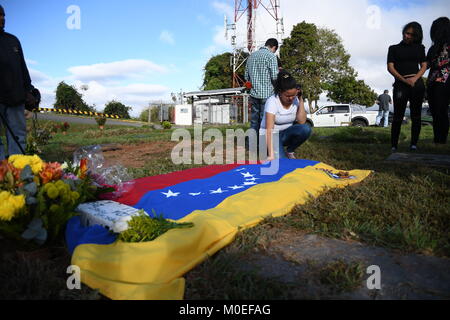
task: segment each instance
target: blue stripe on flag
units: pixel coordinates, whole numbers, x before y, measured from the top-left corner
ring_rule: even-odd
[[[261,175],[261,168],[268,168],[268,165],[244,165],[206,179],[197,179],[177,184],[163,189],[151,191],[145,194],[141,199],[134,207],[138,209],[143,209],[151,216],[153,212],[157,215],[161,215],[165,218],[176,220],[180,219],[196,210],[207,210],[215,207],[228,197],[249,189],[254,186],[259,184],[277,181],[287,174],[297,169],[315,165],[319,163],[318,161],[280,159],[279,168],[278,173],[271,175]]]

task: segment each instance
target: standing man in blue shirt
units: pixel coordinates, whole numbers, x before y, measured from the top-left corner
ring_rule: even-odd
[[[258,137],[259,135],[259,130],[264,113],[264,109],[266,101],[274,92],[273,82],[277,79],[278,71],[278,61],[275,53],[278,49],[279,44],[277,40],[273,38],[266,40],[265,46],[261,48],[257,51],[251,54],[247,61],[245,73],[245,80],[251,83],[252,87],[250,91],[251,117],[251,128],[255,130]]]
[[[0,110],[1,116],[0,127],[4,124],[7,128],[6,133],[8,148],[8,155],[18,154],[22,154],[25,149],[26,141],[26,133],[25,104],[30,105],[34,105],[34,98],[31,92],[33,88],[28,70],[25,61],[21,45],[19,41],[14,35],[4,32],[5,22],[5,11],[0,4]],[[0,161],[5,159],[6,155],[4,149],[1,139],[0,140]]]

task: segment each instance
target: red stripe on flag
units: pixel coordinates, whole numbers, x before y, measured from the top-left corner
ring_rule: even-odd
[[[134,180],[134,184],[131,190],[121,195],[118,199],[114,199],[114,201],[127,205],[132,206],[139,202],[139,201],[143,195],[150,191],[161,189],[184,182],[196,179],[203,179],[211,177],[222,172],[229,171],[244,164],[229,164],[227,165],[212,165],[204,167],[187,169],[188,170],[179,171],[157,176],[147,177]]]

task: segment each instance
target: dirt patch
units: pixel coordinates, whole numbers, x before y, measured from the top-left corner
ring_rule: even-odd
[[[147,161],[154,159],[160,159],[162,154],[166,155],[170,155],[171,151],[178,142],[156,141],[154,142],[129,145],[117,144],[102,145],[102,152],[105,159],[105,166],[122,165],[128,168],[136,168],[143,167]]]

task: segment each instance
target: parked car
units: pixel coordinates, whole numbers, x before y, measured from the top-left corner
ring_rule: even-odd
[[[422,125],[432,125],[432,119],[431,112],[429,108],[428,104],[424,104],[422,108],[421,119]],[[405,115],[403,120],[403,124],[408,124],[410,120],[410,111],[409,106],[405,111]],[[393,119],[393,112],[389,112],[389,123],[392,123]]]
[[[307,124],[313,127],[329,127],[352,126],[362,127],[375,125],[378,112],[376,111],[367,111],[365,107],[356,105],[342,104],[336,104],[321,107],[315,112],[307,114]]]

